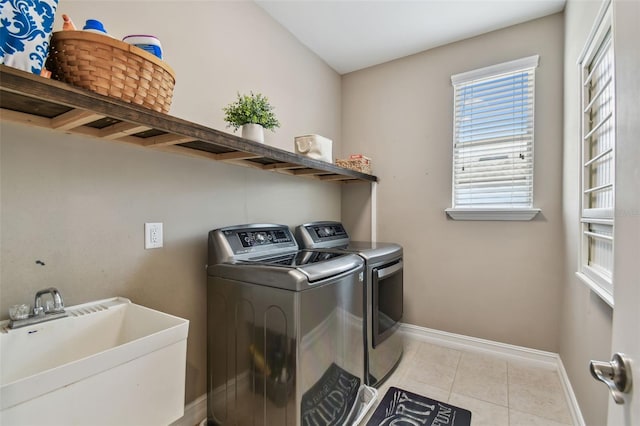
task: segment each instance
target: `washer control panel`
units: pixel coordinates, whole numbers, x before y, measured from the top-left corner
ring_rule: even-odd
[[[281,230],[262,230],[260,231],[245,231],[237,232],[237,236],[240,240],[243,247],[263,246],[264,245],[284,243],[289,243],[293,241],[291,234]]]
[[[209,232],[209,265],[232,261],[243,261],[258,257],[265,257],[298,251],[298,245],[290,229],[286,225],[272,224],[246,224],[216,229]]]

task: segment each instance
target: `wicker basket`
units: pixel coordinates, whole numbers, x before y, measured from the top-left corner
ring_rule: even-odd
[[[84,31],[59,31],[52,34],[49,57],[47,63],[47,68],[52,71],[52,78],[108,96],[164,113],[169,112],[175,81],[175,74],[169,66],[157,57],[137,47],[108,36]]]
[[[336,159],[334,163],[338,166],[357,171],[363,173],[367,174],[371,174],[372,170],[370,158],[360,155],[353,155],[348,159]]]

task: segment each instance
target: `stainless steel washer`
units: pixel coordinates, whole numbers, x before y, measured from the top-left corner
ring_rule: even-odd
[[[359,344],[363,335],[363,261],[359,256],[344,253],[300,250],[290,230],[285,225],[253,224],[218,229],[209,232],[209,257],[207,295],[207,316],[208,424],[259,425],[336,425],[351,424],[364,406],[361,395],[364,390],[364,348]]]
[[[378,387],[388,378],[399,364],[403,354],[403,340],[399,329],[403,314],[403,250],[400,245],[393,243],[383,243],[359,241],[352,241],[341,222],[323,221],[304,224],[296,227],[296,237],[300,246],[307,249],[331,250],[343,253],[356,253],[365,260],[365,285],[364,306],[366,322],[364,338],[366,379],[368,385]]]

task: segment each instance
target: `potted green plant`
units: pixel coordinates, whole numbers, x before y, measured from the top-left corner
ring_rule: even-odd
[[[273,112],[273,107],[269,102],[268,98],[259,93],[255,94],[251,91],[249,95],[241,95],[238,92],[236,101],[223,108],[224,114],[224,120],[228,123],[227,127],[233,127],[235,132],[242,127],[242,137],[248,139],[253,140],[260,143],[264,142],[264,134],[263,129],[273,130],[281,125]]]

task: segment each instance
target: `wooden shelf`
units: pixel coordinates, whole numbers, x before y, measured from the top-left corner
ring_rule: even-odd
[[[376,182],[377,177],[298,155],[294,153],[251,141],[223,132],[78,88],[6,66],[0,64],[0,119],[60,131],[133,144],[144,147],[205,158],[281,173],[325,181],[348,182]]]

